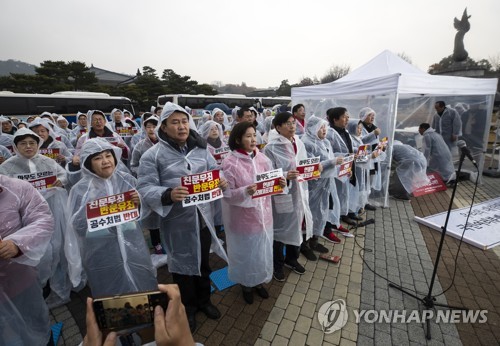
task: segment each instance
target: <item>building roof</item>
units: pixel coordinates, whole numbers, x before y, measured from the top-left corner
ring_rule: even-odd
[[[94,72],[99,84],[112,85],[132,84],[135,80],[136,76],[119,73],[99,68],[92,65],[89,69],[90,72]]]

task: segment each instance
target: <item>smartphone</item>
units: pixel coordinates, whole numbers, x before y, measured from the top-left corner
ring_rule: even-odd
[[[166,311],[168,303],[168,297],[165,293],[158,291],[151,291],[132,294],[100,298],[93,300],[93,308],[99,328],[106,334],[111,331],[136,330],[149,327],[154,324],[154,309],[158,304]]]

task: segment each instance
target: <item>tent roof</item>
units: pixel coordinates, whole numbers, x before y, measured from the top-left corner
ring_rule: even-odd
[[[337,96],[376,95],[397,92],[401,95],[409,94],[414,95],[495,95],[497,87],[497,78],[471,78],[428,74],[420,70],[389,51],[385,50],[365,64],[339,80],[325,84],[304,87],[292,88],[292,98],[319,98]]]

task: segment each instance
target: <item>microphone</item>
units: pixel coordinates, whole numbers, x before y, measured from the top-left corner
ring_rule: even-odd
[[[457,141],[457,143],[458,148],[460,148],[461,152],[463,157],[467,156],[472,163],[473,163],[476,168],[478,168],[477,164],[473,157],[472,157],[471,153],[469,149],[466,145],[466,143],[464,140],[461,140]]]

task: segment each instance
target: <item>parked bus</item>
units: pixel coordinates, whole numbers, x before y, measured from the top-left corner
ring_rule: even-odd
[[[283,96],[279,96],[281,97],[258,97],[259,100],[262,108],[272,108],[277,105],[286,106],[290,109],[291,97]]]
[[[70,123],[76,123],[76,112],[86,112],[90,110],[98,109],[106,113],[110,112],[114,108],[130,110],[134,114],[134,109],[131,100],[125,97],[111,96],[105,93],[83,92],[73,92],[69,91],[57,92],[50,94],[31,94],[15,93],[7,91],[0,91],[0,114],[7,116],[15,116],[21,119],[25,119],[29,116],[39,115],[44,112],[56,113],[65,116]]]
[[[167,102],[175,103],[184,108],[187,106],[191,109],[191,114],[195,117],[203,115],[203,110],[211,110],[215,107],[220,108],[229,115],[231,115],[231,110],[235,107],[259,107],[259,101],[255,98],[251,97],[247,97],[244,95],[231,94],[209,95],[198,95],[176,94],[171,94],[167,95],[162,95],[157,98],[157,106],[162,106]],[[220,104],[226,105],[225,107],[221,105]],[[218,104],[220,105],[213,105]]]

